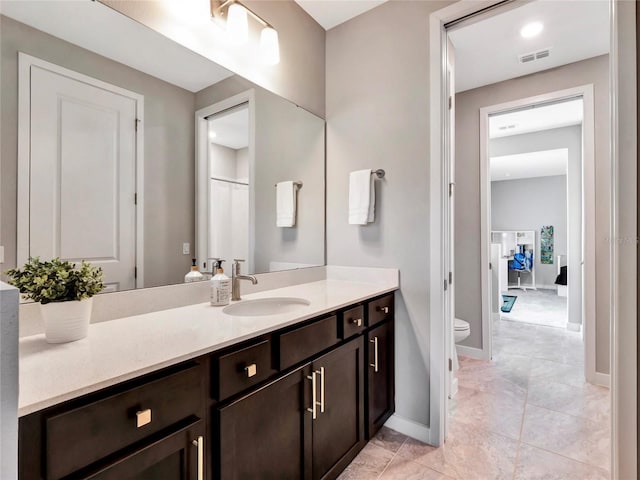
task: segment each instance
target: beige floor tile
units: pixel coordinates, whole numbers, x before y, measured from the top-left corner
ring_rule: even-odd
[[[524,444],[522,444],[520,450],[518,461],[515,474],[515,480],[607,480],[609,476],[607,471],[600,468],[582,463]]]
[[[454,423],[449,430],[449,435],[446,444],[438,449],[412,439],[408,439],[399,450],[397,456],[409,460],[414,461],[446,475],[462,480],[470,479],[477,480],[486,480],[512,479],[518,442],[507,437],[469,426]]]
[[[393,452],[373,444],[370,441],[361,451],[346,469],[342,473],[337,480],[370,480],[377,479],[383,472],[394,456]]]
[[[610,435],[608,429],[608,425],[585,418],[565,414],[527,404],[522,435],[522,441],[529,444],[570,458],[579,461],[607,469],[609,464]]]
[[[528,394],[527,403],[540,407],[590,419],[596,422],[608,422],[610,409],[609,392],[608,388],[586,384],[580,387],[559,383],[551,382],[546,379],[535,379],[530,382]]]
[[[375,445],[381,447],[394,453],[398,451],[398,450],[408,437],[398,432],[389,428],[383,426],[369,442]]]
[[[541,378],[558,383],[562,383],[575,386],[582,386],[586,384],[583,367],[551,361],[537,359],[531,362],[530,378],[533,379]]]
[[[390,463],[380,478],[380,480],[453,480],[453,477],[450,477],[402,456],[396,456]]]

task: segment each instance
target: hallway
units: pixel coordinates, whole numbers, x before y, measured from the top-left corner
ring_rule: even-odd
[[[561,329],[507,321],[499,321],[494,324],[494,359],[490,362],[461,357],[461,367],[458,373],[459,391],[450,414],[448,440],[442,448],[437,449],[385,428],[363,450],[339,479],[372,479],[391,480],[422,479],[432,480],[453,478],[463,480],[518,479],[552,479],[565,480],[608,479],[610,438],[609,429],[609,389],[586,384],[583,378],[583,352],[580,334]]]

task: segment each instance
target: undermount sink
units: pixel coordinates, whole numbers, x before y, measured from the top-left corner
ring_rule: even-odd
[[[262,316],[289,313],[311,304],[307,299],[292,297],[273,297],[253,300],[247,300],[234,304],[228,306],[223,309],[223,313],[236,316]]]

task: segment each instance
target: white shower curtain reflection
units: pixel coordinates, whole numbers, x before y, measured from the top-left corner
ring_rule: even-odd
[[[209,256],[225,259],[227,268],[234,258],[249,259],[248,250],[249,236],[248,228],[249,222],[248,210],[249,196],[248,185],[227,182],[220,180],[211,179],[209,248]]]

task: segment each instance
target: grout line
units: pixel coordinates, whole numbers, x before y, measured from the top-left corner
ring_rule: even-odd
[[[526,442],[522,442],[523,444],[550,454],[558,456],[563,458],[589,467],[594,468],[605,471],[610,475],[609,470],[597,465],[588,463],[584,461],[576,459],[560,453]]]
[[[386,471],[398,454],[398,453],[408,440],[408,436],[405,435],[405,438],[398,449],[394,452],[393,451],[393,455],[389,461],[378,476],[377,479],[380,479],[382,476]]]
[[[526,414],[528,402],[528,397],[531,378],[531,370],[532,366],[531,363],[527,377],[527,384],[525,394],[525,399],[519,435],[517,448],[516,453],[516,457],[514,461],[513,479],[515,480],[517,470],[520,459],[520,455],[522,442],[522,438],[524,429],[524,425]],[[533,359],[529,356],[530,360]]]

